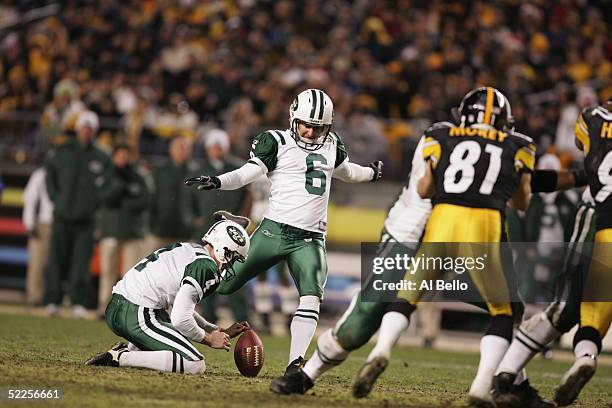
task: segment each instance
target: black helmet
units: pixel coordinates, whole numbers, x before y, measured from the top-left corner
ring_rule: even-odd
[[[511,108],[508,99],[498,90],[492,87],[481,87],[472,90],[465,95],[458,109],[458,116],[461,126],[469,126],[473,124],[482,124],[489,125],[501,130],[514,130],[514,120],[511,113]]]

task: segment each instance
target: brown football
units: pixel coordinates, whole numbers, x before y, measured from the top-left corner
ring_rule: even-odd
[[[235,345],[234,352],[234,358],[236,366],[242,375],[249,377],[256,377],[262,368],[264,363],[264,351],[262,343],[259,337],[252,329],[248,329],[241,335]]]

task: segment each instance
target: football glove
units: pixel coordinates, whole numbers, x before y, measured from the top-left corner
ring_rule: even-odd
[[[221,183],[218,177],[214,176],[209,176],[204,175],[200,176],[188,178],[184,180],[185,185],[189,186],[196,185],[198,190],[210,190],[217,189],[221,187]]]
[[[381,179],[382,176],[383,162],[379,160],[380,161],[375,161],[370,163],[368,166],[374,170],[374,174],[371,180],[371,182],[376,182]]]

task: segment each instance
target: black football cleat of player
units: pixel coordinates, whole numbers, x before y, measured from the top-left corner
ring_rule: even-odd
[[[363,398],[368,396],[378,378],[385,370],[388,365],[389,361],[386,357],[375,357],[370,361],[365,363],[354,378],[352,385],[353,396],[356,398]]]
[[[300,371],[304,367],[305,363],[305,362],[304,358],[300,356],[291,362],[287,367],[285,371],[285,375],[291,374]]]
[[[100,366],[119,367],[119,357],[122,353],[127,351],[127,344],[121,342],[116,344],[108,351],[100,353],[92,357],[85,362],[85,365]]]
[[[522,407],[529,408],[550,408],[558,406],[551,401],[542,398],[536,389],[530,385],[529,380],[525,380],[520,384],[515,387],[515,394],[519,396],[519,397],[522,402]]]
[[[284,395],[293,394],[303,394],[314,386],[313,382],[304,372],[300,367],[297,371],[277,378],[272,381],[270,388],[275,393]]]
[[[523,381],[520,385],[513,385],[517,375],[503,372],[494,377],[493,386],[493,398],[497,408],[551,408],[557,406],[553,402],[543,399],[535,388],[531,386],[528,380]]]

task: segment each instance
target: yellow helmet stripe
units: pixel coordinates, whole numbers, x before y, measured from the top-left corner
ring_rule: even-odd
[[[490,125],[494,98],[494,93],[493,88],[489,87],[487,87],[487,96],[485,108],[484,119],[484,123]]]

